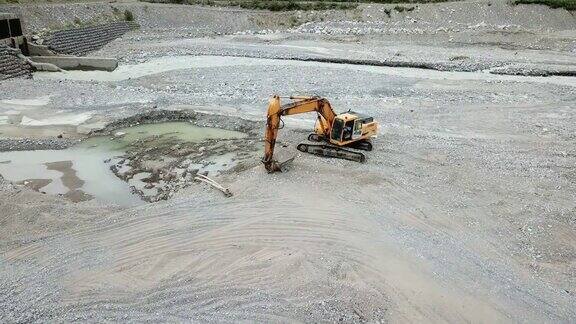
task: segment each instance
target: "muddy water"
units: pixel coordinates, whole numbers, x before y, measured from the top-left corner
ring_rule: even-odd
[[[129,187],[126,183],[114,176],[103,161],[115,153],[111,151],[75,147],[64,150],[46,150],[6,152],[0,153],[0,161],[6,161],[0,165],[0,174],[10,181],[23,183],[47,194],[60,195],[79,193],[78,189],[85,194],[100,200],[124,206],[130,206],[142,203],[137,196],[131,194]],[[44,186],[38,186],[34,184],[41,180],[49,182]],[[85,199],[72,199],[76,200],[87,200]]]
[[[229,139],[246,137],[246,134],[240,132],[215,128],[199,127],[186,122],[166,122],[168,123],[149,124],[145,124],[132,127],[123,128],[115,130],[111,136],[94,137],[84,141],[79,145],[83,147],[98,147],[110,150],[121,150],[137,140],[148,138],[152,136],[169,136],[186,142],[199,143],[211,139]]]
[[[0,152],[0,174],[10,181],[22,183],[36,190],[49,194],[62,195],[73,201],[83,201],[95,198],[101,201],[123,206],[133,206],[145,203],[139,197],[131,192],[130,185],[115,176],[111,171],[106,161],[115,156],[123,154],[125,148],[136,140],[148,138],[152,136],[170,136],[180,140],[197,143],[210,139],[228,139],[246,137],[243,133],[221,129],[200,127],[184,122],[173,122],[169,123],[139,125],[134,127],[119,129],[114,132],[114,136],[103,136],[90,138],[69,149],[61,150],[48,150]]]

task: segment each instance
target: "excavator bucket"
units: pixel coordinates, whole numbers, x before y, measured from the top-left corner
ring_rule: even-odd
[[[294,160],[296,155],[291,151],[281,148],[276,151],[276,155],[272,159],[268,160],[263,159],[262,161],[268,173],[283,172],[287,171],[291,164]]]
[[[290,159],[285,161],[280,162],[278,161],[272,161],[269,163],[265,163],[266,170],[270,173],[279,172],[283,172],[287,171],[288,168],[291,163],[294,159],[294,157]]]
[[[296,155],[290,156],[286,158],[282,158],[282,154],[280,154],[280,161],[276,160],[268,161],[263,161],[263,162],[268,173],[280,172],[284,172],[287,171],[291,164],[294,160]]]

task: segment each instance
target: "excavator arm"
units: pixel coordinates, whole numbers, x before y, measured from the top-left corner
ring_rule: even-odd
[[[264,156],[262,160],[268,173],[281,170],[281,163],[273,159],[274,150],[277,136],[280,128],[281,118],[283,116],[312,112],[317,112],[319,123],[327,133],[336,115],[329,102],[325,98],[313,97],[289,97],[296,101],[283,105],[281,105],[279,96],[273,96],[270,100],[268,106]],[[323,134],[328,137],[330,134]]]

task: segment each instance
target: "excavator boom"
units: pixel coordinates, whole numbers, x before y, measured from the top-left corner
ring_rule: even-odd
[[[336,115],[327,100],[323,98],[313,97],[290,97],[290,99],[296,99],[296,101],[284,105],[280,105],[280,96],[273,96],[269,102],[267,117],[267,123],[265,137],[265,151],[263,161],[266,169],[270,172],[280,171],[281,167],[280,163],[274,160],[273,157],[276,140],[281,121],[281,117],[284,116],[310,112],[317,112],[322,123],[325,123],[330,126]]]

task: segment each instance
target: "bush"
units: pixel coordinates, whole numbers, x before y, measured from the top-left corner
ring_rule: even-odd
[[[320,0],[300,0],[302,1],[289,0],[215,0],[140,0],[142,1],[179,4],[194,4],[216,6],[237,6],[245,9],[268,10],[273,11],[316,10],[339,9],[352,9],[356,8],[359,1],[351,0],[336,0],[332,1]]]
[[[124,20],[127,21],[134,21],[134,16],[132,12],[128,10],[125,10],[124,13]]]
[[[443,2],[462,1],[460,0],[330,0],[328,1],[335,2],[344,2],[348,3],[352,2],[357,3],[369,3],[390,4],[403,4],[410,3],[408,4],[427,3],[439,3]],[[316,1],[314,0],[303,0],[306,1]],[[319,1],[323,1],[325,0],[321,0]]]
[[[576,0],[514,0],[512,3],[516,5],[521,4],[539,4],[546,5],[552,8],[563,8],[569,10],[576,10]]]
[[[409,12],[414,10],[416,8],[414,7],[406,7],[397,5],[394,7],[394,11],[395,10],[400,13],[404,11],[405,11]]]
[[[293,15],[289,17],[289,26],[292,27],[298,26],[300,23],[299,19],[295,16],[293,16]]]

